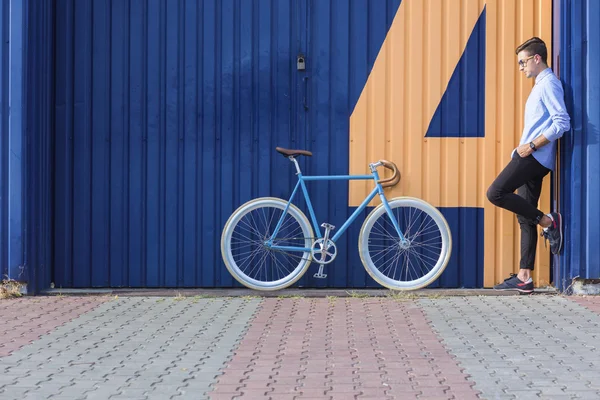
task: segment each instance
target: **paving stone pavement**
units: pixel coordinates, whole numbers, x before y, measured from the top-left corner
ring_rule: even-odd
[[[210,395],[212,399],[251,398],[282,400],[299,398],[330,399],[385,399],[402,398],[477,399],[477,395],[456,363],[442,346],[428,324],[422,311],[414,301],[400,301],[376,298],[335,298],[331,299],[266,299],[246,335]]]
[[[390,399],[600,399],[600,297],[542,296],[455,296],[428,298],[393,297],[329,298],[285,298],[231,297],[223,298],[121,297],[23,298],[0,303],[3,319],[2,344],[11,342],[11,351],[0,352],[0,400],[35,399],[174,399]]]
[[[440,335],[446,347],[470,376],[484,399],[575,399],[600,399],[600,315],[574,301],[558,296],[520,296],[515,297],[471,297],[440,299],[422,299],[420,304],[430,320],[434,330]],[[600,305],[599,297],[582,302],[593,305]]]
[[[2,320],[0,327],[0,357],[6,356],[17,350],[23,346],[36,340],[54,329],[58,326],[68,322],[89,311],[109,299],[101,296],[81,297],[57,297],[32,298],[28,297],[22,298],[0,300],[0,313]]]
[[[569,299],[598,314],[600,314],[600,296],[574,296]]]
[[[201,399],[231,355],[231,351],[244,334],[248,322],[259,304],[259,300],[228,299],[121,298],[104,304],[55,330],[33,343],[0,359],[0,399],[148,399]]]

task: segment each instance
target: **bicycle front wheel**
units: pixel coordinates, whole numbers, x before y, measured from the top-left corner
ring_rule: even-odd
[[[265,244],[267,240],[272,239],[274,245],[281,246],[311,249],[312,245],[313,231],[307,218],[296,206],[290,205],[284,217],[283,215],[287,202],[277,198],[259,198],[248,202],[239,207],[230,217],[224,227],[221,240],[221,249],[223,260],[228,270],[235,279],[243,285],[252,289],[264,291],[283,289],[295,283],[305,272],[310,264],[311,251],[280,250],[271,248]],[[271,236],[282,216],[283,220],[279,231],[276,237]]]
[[[401,197],[388,201],[394,216],[406,241],[402,242],[383,204],[376,207],[366,218],[359,235],[359,251],[362,263],[371,277],[381,285],[394,290],[414,290],[428,286],[439,277],[448,264],[451,253],[452,241],[450,229],[444,217],[435,207],[420,199],[408,197]]]

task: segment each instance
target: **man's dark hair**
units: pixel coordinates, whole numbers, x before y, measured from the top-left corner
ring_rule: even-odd
[[[516,48],[515,55],[522,51],[526,51],[530,57],[531,56],[537,54],[540,56],[544,64],[547,64],[547,50],[545,42],[541,39],[537,37],[533,37],[520,45]]]

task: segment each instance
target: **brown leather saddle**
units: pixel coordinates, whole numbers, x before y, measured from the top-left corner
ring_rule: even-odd
[[[279,147],[276,147],[276,151],[283,155],[283,156],[287,158],[290,157],[297,157],[301,155],[308,156],[312,156],[312,152],[305,150],[291,149],[287,149]]]

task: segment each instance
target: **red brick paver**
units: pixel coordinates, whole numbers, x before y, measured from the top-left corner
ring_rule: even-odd
[[[228,395],[232,398],[268,398],[280,400],[297,398],[340,399],[478,399],[477,392],[454,360],[447,352],[428,323],[422,311],[415,302],[373,298],[334,298],[330,299],[266,299],[223,374],[213,388],[215,394]]]
[[[2,319],[0,326],[0,357],[8,356],[13,352],[47,334],[59,326],[91,310],[109,298],[104,297],[91,296],[87,297],[25,297],[0,300],[0,315]]]
[[[569,299],[577,303],[598,314],[600,314],[600,296],[587,296],[583,297],[575,296],[570,296]]]

